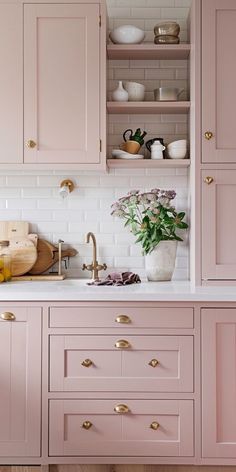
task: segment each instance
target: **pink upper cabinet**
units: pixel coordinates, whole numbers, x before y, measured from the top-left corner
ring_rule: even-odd
[[[236,4],[235,0],[203,0],[202,21],[202,159],[204,163],[218,162],[219,163],[229,163],[236,162],[236,122],[235,118],[236,102],[236,64],[235,60],[236,42],[235,28],[236,22]],[[207,131],[213,133],[213,137],[208,139],[204,136]]]
[[[101,136],[100,119],[100,30],[99,22],[100,4],[26,4],[24,8],[24,163],[56,163],[100,165],[100,140]]]

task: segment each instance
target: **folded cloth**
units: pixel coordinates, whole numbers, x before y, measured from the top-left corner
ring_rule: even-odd
[[[116,272],[113,272],[107,276],[104,280],[96,280],[92,282],[89,282],[88,285],[95,285],[99,286],[102,285],[113,286],[117,286],[128,285],[136,283],[141,283],[141,279],[140,279],[139,275],[131,272],[124,272],[120,273]]]

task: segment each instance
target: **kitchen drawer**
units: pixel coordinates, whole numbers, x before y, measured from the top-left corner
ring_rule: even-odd
[[[50,339],[50,391],[138,391],[173,392],[193,392],[193,336],[127,336],[124,340],[114,336],[102,336],[52,335]],[[128,343],[128,347],[122,347],[123,342]],[[116,347],[117,342],[121,347]]]
[[[188,307],[156,307],[142,307],[134,305],[130,307],[113,304],[109,306],[76,306],[50,307],[50,327],[79,328],[114,328],[118,330],[130,330],[138,328],[142,329],[147,328],[153,329],[158,328],[166,329],[181,328],[193,328],[193,309]]]
[[[49,456],[79,456],[83,455],[92,456],[172,456],[176,457],[183,456],[193,456],[193,400],[187,400],[81,400],[50,400],[49,410],[50,414],[49,421]],[[117,407],[124,410],[124,406],[128,407],[128,413],[118,413],[113,410]]]

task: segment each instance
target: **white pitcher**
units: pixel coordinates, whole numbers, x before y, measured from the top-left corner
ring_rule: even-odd
[[[151,146],[151,159],[163,159],[163,151],[167,148],[161,144],[159,140],[156,140]]]

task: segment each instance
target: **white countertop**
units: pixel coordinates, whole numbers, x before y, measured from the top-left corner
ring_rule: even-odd
[[[87,286],[88,279],[66,279],[62,281],[31,282],[19,281],[0,284],[0,302],[19,301],[154,301],[169,302],[173,301],[192,302],[196,301],[203,302],[236,302],[236,287],[225,286],[207,287],[191,287],[190,282],[144,282],[127,286],[114,287],[112,286]]]

